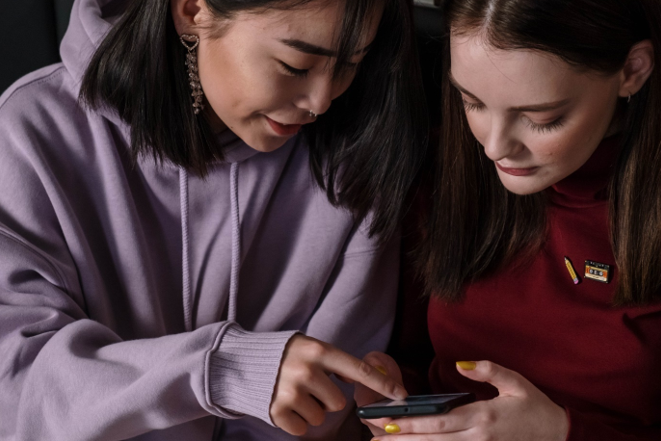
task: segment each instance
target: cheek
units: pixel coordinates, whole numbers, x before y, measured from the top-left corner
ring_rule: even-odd
[[[594,147],[584,131],[574,130],[573,131],[554,134],[530,134],[524,142],[529,150],[536,159],[537,165],[543,165],[550,166],[562,175],[567,175],[581,167],[589,158],[594,150]]]
[[[246,88],[246,84],[249,80],[243,73],[241,67],[244,63],[233,52],[223,50],[223,47],[214,47],[213,42],[205,46],[201,45],[198,54],[198,65],[200,77],[205,96],[214,109],[218,113],[220,107],[225,108],[235,108],[240,102],[240,92]]]
[[[254,112],[269,111],[288,100],[288,92],[293,89],[288,77],[279,74],[266,58],[255,52],[240,47],[229,47],[232,43],[226,44],[221,40],[200,46],[198,58],[201,82],[207,99],[219,117],[245,117]],[[227,112],[239,112],[235,115],[228,115]]]

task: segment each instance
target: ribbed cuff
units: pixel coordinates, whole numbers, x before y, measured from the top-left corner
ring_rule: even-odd
[[[250,415],[260,419],[273,426],[269,411],[282,357],[285,347],[289,340],[298,331],[288,331],[264,333],[245,331],[236,324],[231,324],[223,335],[218,349],[212,353],[209,362],[209,389],[212,402],[217,406],[236,414]]]

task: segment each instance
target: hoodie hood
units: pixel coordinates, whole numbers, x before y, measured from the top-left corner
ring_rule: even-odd
[[[76,0],[73,6],[68,27],[60,46],[60,55],[64,66],[72,77],[78,93],[89,62],[106,35],[121,16],[124,9],[125,1],[121,0]],[[110,109],[98,109],[104,116],[118,125],[124,125],[118,115]]]
[[[81,82],[89,61],[105,36],[120,16],[123,10],[122,6],[125,2],[118,0],[78,0],[74,2],[68,28],[60,46],[60,54],[64,65],[77,84]]]

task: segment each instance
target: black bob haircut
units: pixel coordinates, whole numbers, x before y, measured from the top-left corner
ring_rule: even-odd
[[[302,133],[309,143],[311,172],[331,203],[349,209],[359,221],[370,215],[370,233],[386,238],[394,232],[403,214],[409,188],[423,159],[427,135],[427,115],[414,42],[411,0],[205,0],[218,19],[230,19],[242,10],[257,13],[271,9],[288,9],[316,1],[343,1],[345,10],[334,74],[339,75],[357,48],[365,25],[376,7],[383,3],[384,11],[375,40],[360,66],[352,84],[316,122],[304,126]],[[160,161],[168,160],[201,176],[205,176],[209,162],[223,159],[223,153],[204,114],[195,115],[191,103],[189,81],[185,63],[186,50],[180,42],[170,13],[170,0],[129,0],[120,20],[107,35],[93,56],[83,79],[80,101],[92,108],[106,106],[117,111],[119,115],[131,128],[131,150],[134,161],[142,154],[150,154]]]

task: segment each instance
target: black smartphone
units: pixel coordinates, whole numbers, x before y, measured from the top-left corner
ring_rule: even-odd
[[[413,395],[408,397],[404,400],[391,400],[387,399],[357,408],[356,412],[359,417],[363,419],[371,419],[387,417],[397,417],[431,415],[447,413],[452,409],[459,406],[470,403],[475,401],[475,395],[471,393],[459,393],[455,394],[419,395]]]

